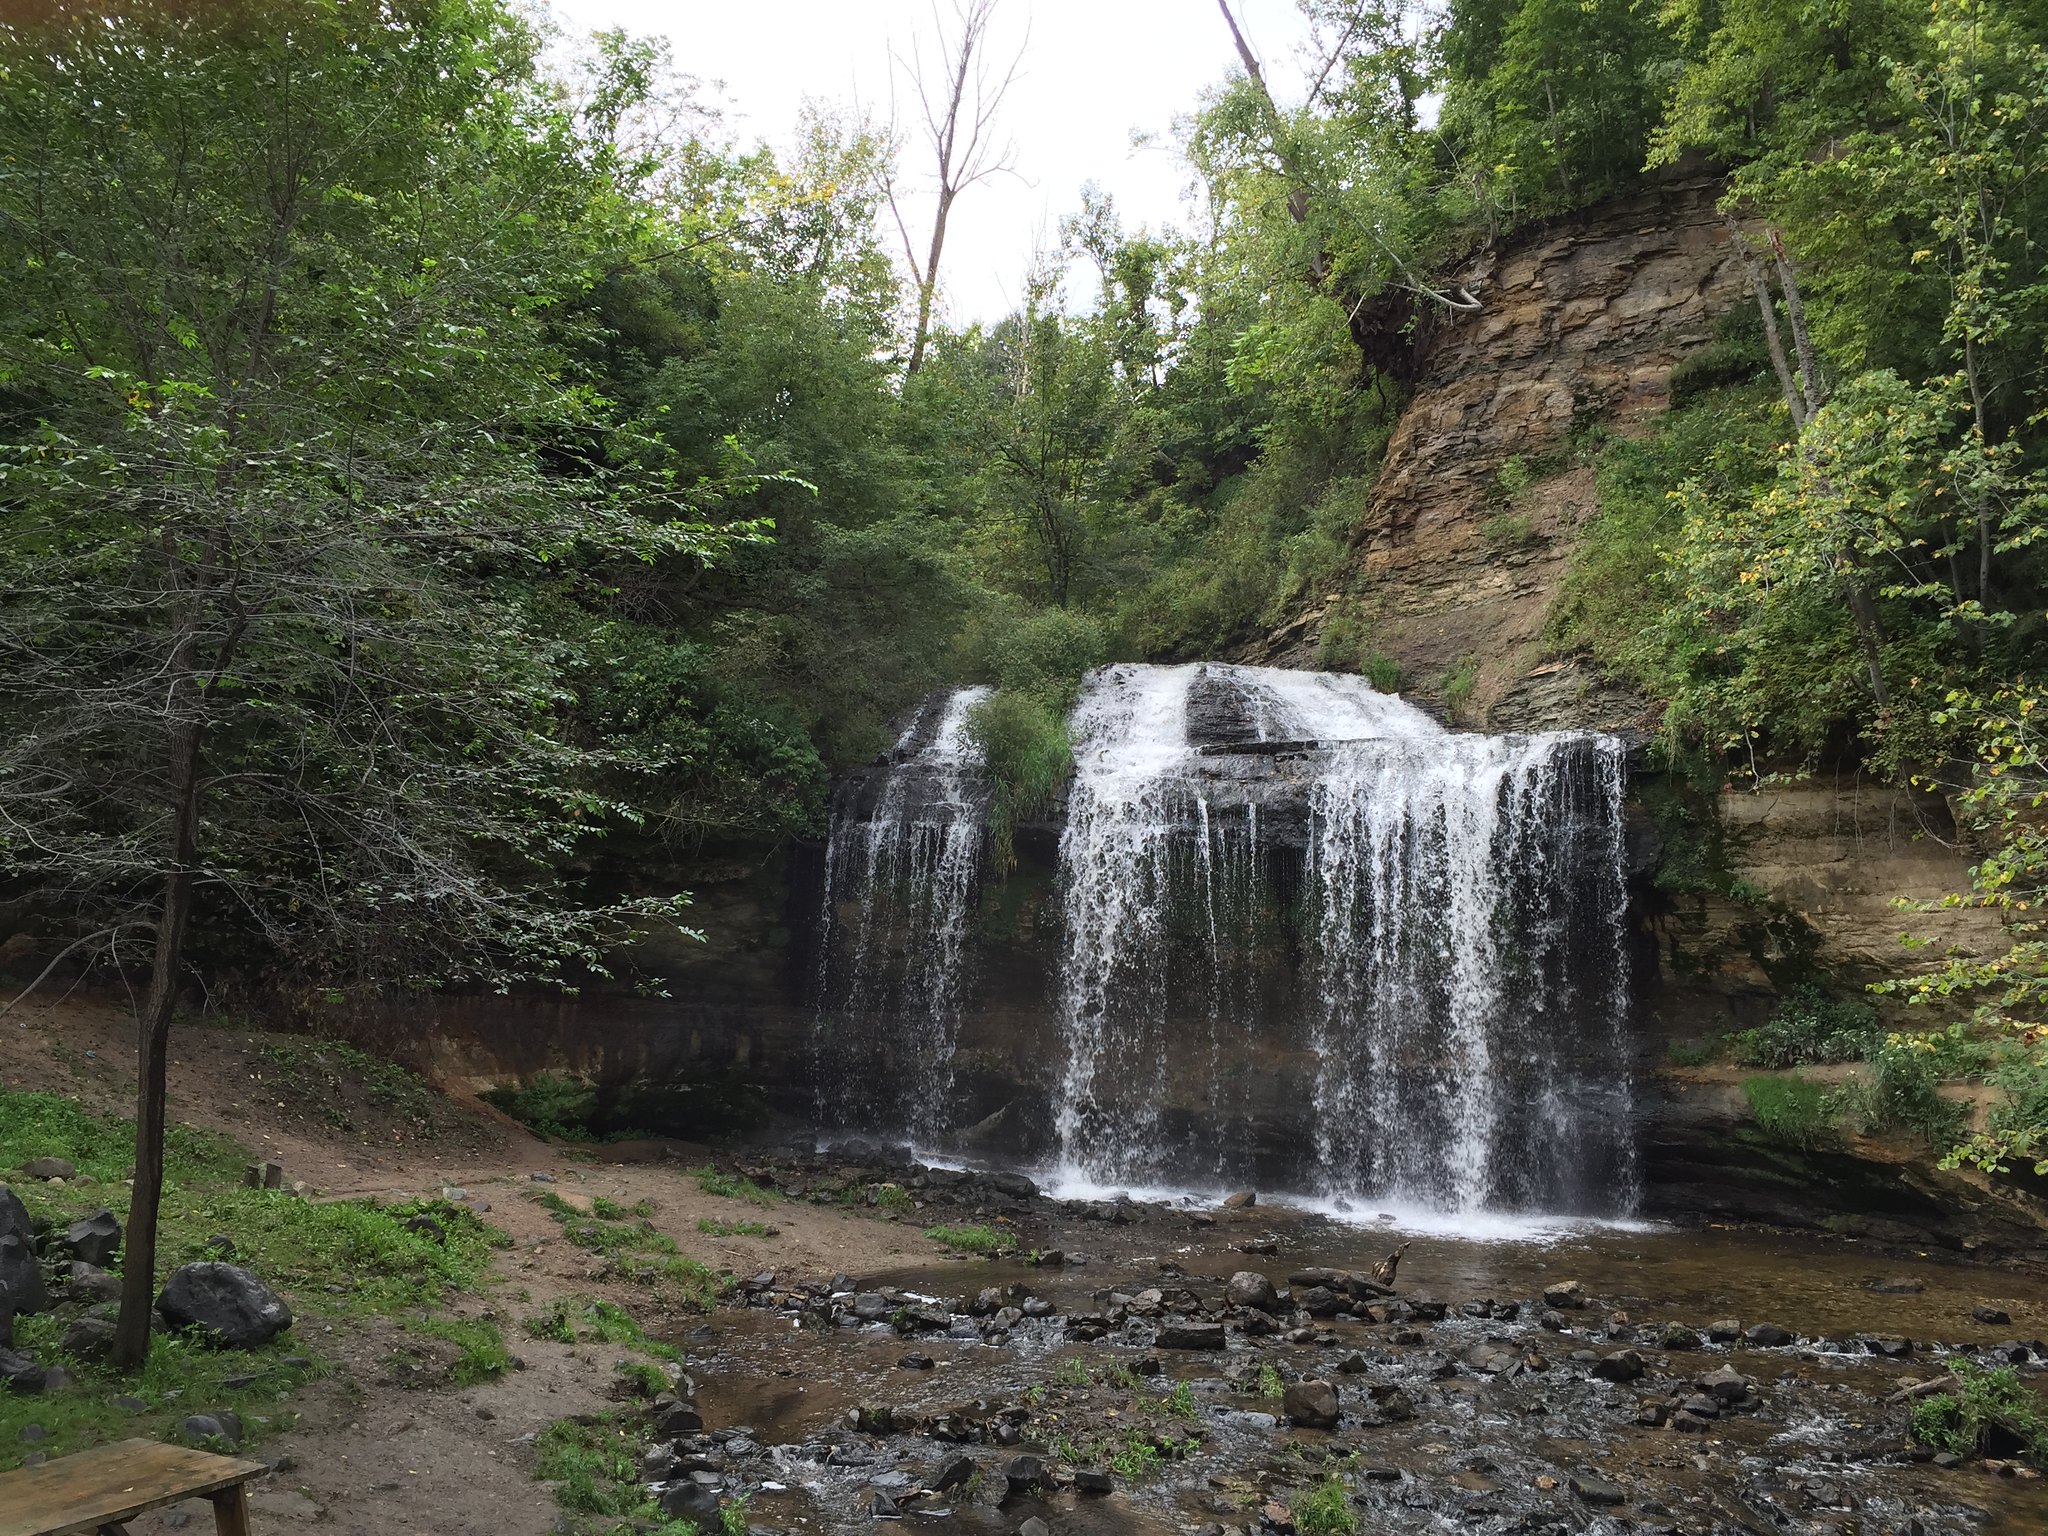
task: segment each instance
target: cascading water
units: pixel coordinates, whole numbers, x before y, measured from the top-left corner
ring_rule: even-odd
[[[817,1071],[820,1128],[907,1137],[915,1144],[933,1144],[948,1127],[957,1026],[966,976],[969,920],[982,865],[989,800],[978,753],[964,734],[968,712],[991,691],[970,686],[926,704],[876,771],[848,780],[835,797],[825,859],[823,928],[818,984]]]
[[[1313,1143],[1295,1158],[1318,1193],[1443,1210],[1626,1211],[1635,1194],[1624,1027],[1627,998],[1621,744],[1590,732],[1498,737],[1456,733],[1355,677],[1215,665],[1107,668],[1090,677],[1073,720],[1077,770],[1059,857],[1067,923],[1058,1003],[1066,1053],[1055,1127],[1066,1178],[1075,1184],[1190,1182],[1245,1173],[1271,1124],[1301,1121],[1301,1106],[1257,1102],[1251,1061],[1300,1058],[1311,1083]],[[1249,986],[1252,972],[1296,976],[1292,990]],[[1302,823],[1262,839],[1260,817]]]

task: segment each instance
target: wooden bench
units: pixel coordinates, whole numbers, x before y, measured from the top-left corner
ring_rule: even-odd
[[[124,1522],[148,1511],[194,1497],[206,1497],[213,1503],[219,1536],[248,1536],[247,1481],[269,1470],[262,1464],[142,1439],[132,1439],[90,1449],[36,1466],[0,1473],[0,1536],[71,1536],[75,1533],[104,1533],[125,1536]]]

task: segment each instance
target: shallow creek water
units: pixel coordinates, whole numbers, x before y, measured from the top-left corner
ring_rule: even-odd
[[[1596,1228],[1516,1241],[1416,1235],[1399,1271],[1399,1296],[1448,1302],[1444,1319],[1386,1326],[1346,1317],[1316,1321],[1316,1343],[1229,1333],[1226,1351],[1159,1349],[1152,1335],[1161,1318],[1132,1318],[1091,1344],[1069,1338],[1069,1318],[1108,1310],[1108,1294],[1182,1285],[1214,1303],[1232,1271],[1257,1269],[1277,1282],[1309,1266],[1368,1271],[1400,1234],[1263,1209],[1205,1230],[1168,1211],[1129,1226],[1055,1225],[1049,1238],[1087,1251],[1085,1264],[1043,1269],[1017,1260],[947,1262],[858,1277],[859,1286],[961,1301],[985,1287],[1021,1286],[1056,1306],[1059,1315],[1017,1324],[1000,1345],[934,1331],[906,1339],[884,1322],[854,1327],[765,1306],[724,1310],[684,1339],[709,1427],[745,1426],[764,1451],[734,1482],[754,1489],[749,1518],[791,1531],[875,1530],[874,1492],[901,1499],[905,1524],[942,1531],[1013,1532],[1033,1513],[1072,1536],[1261,1530],[1268,1502],[1286,1506],[1335,1464],[1347,1472],[1361,1532],[1819,1532],[2010,1536],[2048,1532],[2048,1482],[1973,1462],[1947,1470],[1905,1454],[1910,1407],[1885,1402],[1903,1381],[1941,1374],[1951,1351],[2048,1336],[2048,1279],[2007,1270],[1880,1255],[1849,1241],[1736,1231]],[[1099,1464],[1121,1435],[1165,1425],[1201,1430],[1200,1448],[1091,1496],[1064,1488],[994,1500],[1010,1457],[1038,1451],[1066,1464]],[[1753,1405],[1689,1434],[1638,1422],[1643,1400],[1671,1396],[1723,1364],[1755,1381]],[[1020,1444],[939,1442],[927,1433],[854,1433],[850,1412],[875,1404],[926,1416],[951,1409],[990,1427],[1010,1408]],[[1340,1386],[1345,1412],[1335,1431],[1292,1429],[1246,1379],[1263,1364],[1287,1380],[1323,1377]],[[1797,1337],[1791,1346],[1705,1345],[1697,1351],[1662,1349],[1657,1330],[1674,1320],[1698,1329],[1727,1318],[1778,1325]],[[942,1461],[964,1451],[984,1469],[978,1495],[914,1496]],[[1592,1354],[1639,1349],[1647,1374],[1626,1385],[1591,1377]],[[1543,1290],[1577,1279],[1591,1303],[1561,1314],[1568,1331],[1542,1328]],[[1474,1346],[1542,1355],[1541,1368],[1475,1369]],[[1375,1413],[1373,1386],[1405,1393],[1413,1417]],[[1913,1352],[1892,1358],[1872,1353],[1862,1335],[1912,1339]],[[1463,1315],[1475,1300],[1521,1303],[1515,1318]],[[1188,1381],[1194,1417],[1168,1415],[1166,1393]],[[1988,1304],[2011,1314],[2005,1326],[1974,1322],[1971,1308]],[[2044,1383],[2038,1352],[2020,1370],[2037,1393]],[[1276,1253],[1244,1253],[1240,1245],[1272,1240]],[[899,1365],[911,1353],[930,1357],[929,1370]]]

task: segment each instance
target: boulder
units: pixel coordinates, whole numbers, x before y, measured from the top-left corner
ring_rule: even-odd
[[[66,1299],[89,1304],[119,1301],[122,1288],[121,1279],[89,1263],[74,1261],[69,1266],[66,1288]]]
[[[1036,1197],[1039,1192],[1036,1182],[1026,1175],[1012,1171],[1003,1171],[987,1175],[987,1183],[999,1193],[1018,1199],[1030,1199]]]
[[[1285,1417],[1298,1427],[1329,1429],[1336,1427],[1340,1412],[1339,1394],[1334,1386],[1326,1380],[1312,1379],[1288,1384],[1284,1390],[1282,1407]]]
[[[169,1277],[155,1307],[169,1328],[196,1328],[215,1346],[242,1349],[260,1348],[292,1325],[292,1314],[284,1302],[248,1270],[222,1262],[203,1262],[184,1265]]]
[[[72,1260],[102,1268],[109,1264],[121,1248],[122,1232],[118,1221],[110,1210],[102,1209],[67,1226],[62,1242]]]
[[[22,1315],[31,1315],[50,1310],[52,1305],[30,1237],[11,1231],[0,1233],[0,1290],[5,1290],[12,1312]]]
[[[1265,1275],[1251,1271],[1239,1271],[1232,1274],[1226,1285],[1225,1298],[1229,1304],[1270,1312],[1279,1306],[1277,1290]]]
[[[33,1225],[24,1205],[7,1185],[0,1183],[0,1236],[14,1235],[33,1245]]]
[[[61,1179],[68,1180],[75,1178],[77,1171],[75,1165],[68,1160],[59,1157],[46,1156],[33,1159],[23,1164],[20,1171],[26,1177],[41,1180]]]
[[[46,1371],[32,1358],[8,1348],[0,1348],[0,1385],[15,1393],[34,1394],[42,1391],[46,1381]]]
[[[1562,1280],[1545,1287],[1542,1298],[1548,1307],[1560,1310],[1582,1309],[1586,1304],[1586,1296],[1582,1284],[1575,1280]]]
[[[698,1409],[689,1402],[677,1401],[665,1405],[658,1409],[651,1426],[658,1439],[672,1439],[679,1436],[699,1433],[703,1430],[704,1422]]]
[[[1298,1304],[1313,1317],[1330,1317],[1346,1306],[1345,1298],[1329,1288],[1321,1286],[1306,1287],[1296,1298]]]
[[[1224,1326],[1220,1323],[1182,1323],[1164,1327],[1159,1331],[1156,1341],[1158,1347],[1166,1349],[1189,1350],[1222,1350],[1226,1343]]]
[[[75,1320],[61,1337],[60,1346],[63,1352],[80,1359],[95,1359],[107,1355],[111,1350],[116,1332],[116,1324],[100,1317],[84,1316]]]
[[[1626,1494],[1622,1488],[1607,1480],[1588,1474],[1575,1474],[1568,1479],[1568,1484],[1573,1494],[1585,1503],[1597,1506],[1616,1506],[1626,1502]]]
[[[1228,1209],[1241,1209],[1255,1206],[1257,1197],[1255,1192],[1247,1190],[1232,1193],[1223,1197],[1222,1206]]]
[[[1725,1405],[1741,1401],[1751,1390],[1749,1380],[1731,1367],[1725,1365],[1696,1379],[1696,1385],[1702,1393]]]
[[[1750,1344],[1762,1347],[1781,1347],[1793,1342],[1794,1336],[1791,1332],[1775,1324],[1759,1323],[1745,1330],[1744,1337]]]
[[[717,1492],[688,1479],[664,1486],[657,1495],[662,1514],[672,1520],[691,1521],[704,1530],[717,1530],[722,1518],[721,1500]]]
[[[1633,1349],[1623,1349],[1604,1356],[1591,1365],[1590,1374],[1596,1378],[1624,1384],[1636,1381],[1645,1373],[1644,1361],[1638,1352]]]
[[[1693,1329],[1681,1323],[1672,1322],[1664,1325],[1659,1335],[1659,1346],[1666,1350],[1695,1351],[1703,1347],[1700,1335]]]
[[[1078,1493],[1099,1495],[1111,1493],[1113,1487],[1113,1482],[1109,1474],[1098,1469],[1077,1469],[1073,1476],[1073,1486]]]
[[[932,1475],[928,1485],[934,1492],[944,1492],[963,1486],[971,1480],[976,1470],[976,1465],[973,1459],[963,1454],[956,1454],[945,1459]]]
[[[1979,1323],[1995,1326],[2008,1325],[2011,1321],[2009,1313],[2005,1310],[1988,1304],[1978,1304],[1972,1308],[1972,1318]]]

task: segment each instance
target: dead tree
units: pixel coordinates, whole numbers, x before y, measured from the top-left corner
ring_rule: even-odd
[[[917,317],[907,372],[916,373],[923,364],[951,210],[960,195],[971,186],[1014,171],[1015,144],[995,138],[995,121],[1022,62],[1022,46],[1005,67],[990,59],[988,28],[998,0],[954,0],[953,11],[957,35],[950,39],[935,4],[934,21],[945,66],[944,77],[936,83],[927,76],[920,46],[913,42],[910,60],[897,60],[908,72],[917,95],[923,132],[932,157],[936,183],[936,201],[928,242],[921,258],[913,240],[893,173],[885,186],[908,266],[917,285]]]

